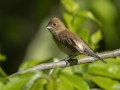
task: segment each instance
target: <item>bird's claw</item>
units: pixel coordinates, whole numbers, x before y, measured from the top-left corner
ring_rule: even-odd
[[[69,64],[68,59],[69,61],[70,57],[68,57],[63,60],[66,62],[66,66],[70,65]]]

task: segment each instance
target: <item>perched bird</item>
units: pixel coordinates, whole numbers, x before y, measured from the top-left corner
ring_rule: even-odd
[[[52,34],[53,38],[59,49],[63,52],[68,55],[68,56],[67,60],[76,56],[77,55],[81,54],[80,53],[90,56],[97,58],[103,62],[106,63],[106,62],[95,53],[93,51],[88,45],[85,41],[78,36],[76,36],[78,35],[74,33],[68,29],[66,27],[62,21],[55,17],[51,19],[46,27],[50,32]]]

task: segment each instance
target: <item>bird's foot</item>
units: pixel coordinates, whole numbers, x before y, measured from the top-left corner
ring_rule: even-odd
[[[69,64],[68,59],[69,61],[70,57],[68,57],[63,60],[66,62],[66,66],[70,65]]]

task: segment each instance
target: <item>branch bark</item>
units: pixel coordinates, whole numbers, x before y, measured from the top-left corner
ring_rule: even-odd
[[[77,59],[71,60],[73,59],[68,60],[66,64],[66,61],[62,60],[61,60],[57,62],[45,63],[34,66],[27,69],[23,70],[11,75],[10,77],[15,76],[15,75],[25,73],[30,71],[39,70],[45,70],[52,69],[56,67],[60,67],[61,68],[71,66],[80,64],[89,63],[94,61],[98,59],[97,58],[89,57],[90,56],[85,56],[85,57]],[[97,54],[102,58],[104,59],[109,58],[114,58],[118,56],[120,56],[120,49],[116,49],[118,50],[110,51]]]

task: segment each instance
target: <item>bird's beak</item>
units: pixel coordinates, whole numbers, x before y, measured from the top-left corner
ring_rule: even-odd
[[[46,29],[51,29],[51,27],[52,26],[48,25],[47,24]]]

